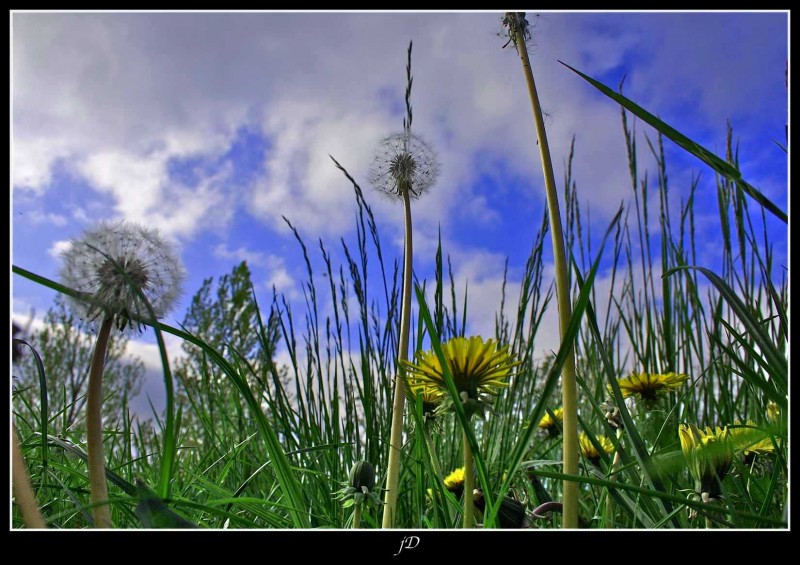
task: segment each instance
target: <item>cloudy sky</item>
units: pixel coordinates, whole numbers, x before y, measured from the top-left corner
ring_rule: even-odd
[[[126,218],[155,228],[176,241],[189,275],[182,302],[164,321],[175,326],[204,278],[224,275],[246,258],[262,303],[268,303],[272,288],[299,302],[305,270],[299,246],[282,218],[289,218],[306,242],[317,265],[319,237],[336,255],[341,238],[354,243],[356,210],[352,186],[329,158],[334,156],[363,187],[377,220],[388,263],[402,256],[402,207],[369,189],[366,175],[380,139],[403,128],[406,52],[413,39],[413,130],[435,147],[442,167],[438,182],[414,207],[416,272],[430,279],[439,229],[459,286],[469,280],[471,333],[492,334],[504,263],[509,260],[510,289],[516,288],[541,218],[544,195],[532,116],[520,63],[511,45],[503,50],[502,12],[449,13],[15,13],[11,14],[12,146],[12,264],[57,279],[63,245],[99,220]],[[626,95],[699,143],[723,156],[727,119],[735,130],[743,176],[782,209],[788,211],[787,158],[774,142],[786,144],[788,13],[546,13],[528,15],[533,35],[530,50],[558,183],[573,135],[576,139],[573,172],[582,205],[598,238],[620,204],[633,201],[618,106],[560,64],[558,59],[615,88],[624,76]],[[717,214],[713,172],[666,141],[672,203],[676,210],[697,175],[703,266],[719,268]],[[18,276],[11,277],[14,317],[24,325],[33,310],[40,321],[55,294]],[[132,348],[151,366],[159,364],[150,336],[144,334]],[[640,171],[654,166],[643,135],[652,129],[638,123]],[[788,264],[785,226],[775,225],[777,263]],[[162,385],[158,376],[146,389],[153,395]]]

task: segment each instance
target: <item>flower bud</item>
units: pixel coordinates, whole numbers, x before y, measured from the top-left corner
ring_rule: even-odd
[[[375,474],[374,469],[370,463],[366,461],[357,461],[352,467],[349,476],[349,486],[361,493],[365,487],[367,491],[372,491],[375,485]]]

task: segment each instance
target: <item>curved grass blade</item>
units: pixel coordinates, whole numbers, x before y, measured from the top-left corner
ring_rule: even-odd
[[[712,340],[738,369],[736,371],[733,366],[728,366],[731,372],[738,375],[753,386],[761,390],[766,397],[780,405],[785,400],[785,396],[778,392],[771,382],[747,365],[740,357],[733,348],[729,347],[716,335],[712,335]],[[769,367],[760,354],[733,327],[722,319],[719,319],[720,323],[731,335],[735,337],[741,346],[756,363],[765,371],[769,372]]]
[[[666,277],[680,270],[697,270],[706,276],[733,310],[766,359],[775,384],[782,396],[779,403],[782,408],[786,409],[788,392],[787,383],[788,363],[775,346],[772,339],[764,330],[749,308],[730,287],[726,282],[715,273],[707,268],[696,266],[678,266],[661,275]],[[740,343],[746,343],[741,335],[734,335]]]
[[[559,62],[580,76],[604,94],[618,103],[684,149],[708,165],[719,174],[733,182],[756,201],[785,223],[788,223],[788,216],[757,189],[743,179],[740,171],[732,165],[682,134],[624,96],[615,92],[606,86],[563,62]]]
[[[48,396],[46,374],[42,360],[36,349],[29,343],[23,339],[13,338],[12,342],[16,344],[21,344],[27,346],[33,353],[39,379],[40,389],[40,420],[42,444],[42,474],[47,475],[48,457],[47,440],[49,419]]]

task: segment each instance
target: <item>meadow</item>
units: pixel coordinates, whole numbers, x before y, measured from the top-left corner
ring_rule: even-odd
[[[407,254],[387,256],[369,202],[377,197],[334,160],[353,192],[356,241],[309,243],[287,218],[309,270],[301,288],[306,310],[294,312],[285,296],[275,293],[270,303],[257,303],[245,264],[198,290],[181,328],[158,322],[151,312],[125,310],[121,325],[156,334],[162,353],[166,409],[150,421],[131,416],[126,394],[103,413],[101,436],[110,525],[116,528],[306,529],[311,528],[508,528],[779,529],[788,527],[788,267],[775,262],[767,224],[788,229],[788,216],[741,176],[734,132],[730,128],[724,158],[706,150],[623,95],[572,68],[581,87],[597,89],[620,107],[620,140],[627,148],[631,195],[608,226],[584,225],[580,185],[571,175],[571,156],[553,193],[559,204],[565,267],[558,273],[571,311],[563,321],[561,349],[544,353],[538,347],[545,311],[560,308],[556,281],[547,279],[554,231],[547,209],[531,221],[539,225],[519,288],[505,287],[493,335],[470,336],[465,319],[476,296],[455,286],[446,248],[439,246],[432,280],[413,278],[410,238],[419,172],[436,164],[424,160],[426,147],[414,147],[410,47],[404,132],[373,179],[405,202]],[[47,379],[50,368],[77,357],[88,375],[90,360],[66,349],[45,352],[34,334],[16,342],[21,360],[13,366],[12,416],[36,509],[49,528],[89,528],[96,525],[82,394],[70,395],[66,384]],[[695,184],[676,215],[664,145],[673,143],[699,159],[697,166],[715,176],[721,262],[713,266],[697,262]],[[76,301],[94,302],[62,281],[49,280],[14,264],[14,277],[27,277]],[[490,377],[458,359],[470,337],[490,347],[465,353],[497,369]],[[32,527],[30,522],[16,484],[11,528]],[[182,338],[184,355],[176,364],[164,345],[163,333]],[[105,382],[119,382],[123,364],[106,361]],[[601,268],[613,281],[605,295],[592,284]],[[101,303],[96,321],[120,320],[121,313]],[[647,150],[657,164],[654,171],[641,170],[636,155]],[[395,503],[387,503],[387,478],[396,468]],[[334,264],[329,249],[339,245],[347,261]],[[288,351],[289,363],[274,361],[279,343]],[[645,128],[646,148],[637,147],[636,127]],[[532,159],[547,144],[530,139]],[[784,163],[787,148],[775,146],[773,156]],[[129,269],[122,283],[133,288],[138,282]],[[460,388],[471,376],[478,380],[477,390]],[[575,390],[565,395],[567,375],[574,377]],[[577,467],[569,466],[565,452],[575,452]],[[312,268],[312,260],[323,260],[325,273]],[[577,523],[567,521],[573,504]]]

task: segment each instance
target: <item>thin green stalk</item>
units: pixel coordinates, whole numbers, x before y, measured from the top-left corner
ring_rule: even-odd
[[[358,529],[360,525],[361,516],[362,512],[362,504],[356,504],[354,508],[352,527],[354,529]]]
[[[399,344],[397,367],[398,373],[395,381],[389,454],[387,470],[385,508],[383,515],[382,528],[395,528],[395,520],[399,479],[400,458],[402,442],[403,413],[405,397],[405,386],[402,376],[404,369],[402,362],[408,359],[408,349],[410,326],[411,292],[412,276],[412,256],[413,252],[411,210],[409,188],[406,183],[402,183],[405,217],[404,280],[403,284]]]
[[[434,447],[429,427],[425,427],[423,433],[424,440],[425,440],[430,457],[431,465],[436,476],[437,481],[443,481],[444,477]],[[447,501],[442,501],[444,505],[448,524],[453,524],[453,519],[450,507]],[[437,497],[442,494],[437,490]]]
[[[30,529],[42,529],[46,528],[46,524],[40,512],[37,500],[32,488],[30,479],[26,465],[17,438],[16,431],[16,427],[12,425],[11,434],[12,446],[13,450],[12,455],[12,478],[13,490],[16,501],[19,506],[26,526]]]
[[[439,462],[435,452],[432,438],[430,430],[426,427],[424,430],[423,434],[430,456],[431,464],[435,473],[439,479],[443,479],[443,476]]]
[[[607,493],[606,504],[606,520],[604,526],[606,528],[614,528],[614,506],[610,491]],[[612,481],[616,480],[616,475],[621,462],[621,454],[619,449],[615,449],[614,456],[611,467],[611,472],[609,476],[609,480]],[[622,429],[617,427],[616,434],[617,441],[621,441],[622,435]]]
[[[87,440],[88,464],[91,499],[93,506],[94,525],[98,528],[108,528],[112,527],[110,508],[108,504],[108,497],[102,441],[102,380],[106,353],[110,334],[113,324],[113,316],[106,316],[101,325],[91,363],[88,388],[86,417],[87,421]]]
[[[464,471],[464,486],[463,499],[464,503],[463,524],[463,529],[474,528],[474,490],[475,486],[474,463],[473,455],[466,432],[463,432],[463,439]]]
[[[560,332],[562,340],[566,334],[572,314],[571,309],[568,278],[568,266],[566,261],[557,192],[541,107],[535,85],[524,37],[524,17],[510,12],[506,14],[510,22],[510,29],[520,56],[530,96],[536,129],[544,179],[552,238],[556,288],[560,325]],[[577,427],[577,386],[575,372],[574,355],[571,348],[564,362],[562,374],[563,440],[563,468],[565,474],[578,474],[579,451]],[[563,528],[578,528],[578,504],[579,486],[576,482],[563,481]]]

